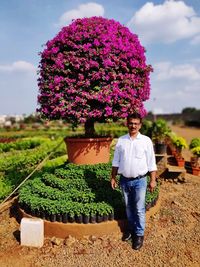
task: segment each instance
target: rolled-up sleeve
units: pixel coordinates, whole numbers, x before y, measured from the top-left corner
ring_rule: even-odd
[[[153,147],[153,144],[150,138],[148,144],[147,160],[148,171],[150,172],[155,171],[157,170],[156,159],[155,160],[155,155]]]
[[[112,163],[113,168],[114,167],[119,167],[120,159],[120,152],[119,139],[115,147],[114,155]]]

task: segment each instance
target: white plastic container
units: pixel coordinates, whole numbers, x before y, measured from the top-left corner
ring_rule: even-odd
[[[44,243],[44,223],[42,219],[36,218],[22,218],[21,222],[20,231],[21,229],[20,235],[21,245],[24,246],[38,247],[42,247]]]

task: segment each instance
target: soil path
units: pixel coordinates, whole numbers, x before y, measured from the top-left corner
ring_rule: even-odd
[[[160,197],[161,207],[157,214],[150,218],[147,223],[144,246],[140,251],[134,251],[129,243],[122,242],[119,236],[109,235],[111,236],[102,236],[102,238],[87,238],[80,240],[69,238],[66,240],[57,240],[62,242],[56,245],[50,239],[46,239],[43,247],[39,249],[26,247],[21,247],[19,241],[19,224],[13,214],[15,214],[15,209],[8,210],[0,214],[0,267],[43,267],[91,267],[109,267],[113,266],[134,267],[148,267],[152,266],[159,267],[200,267],[200,178],[186,173],[186,182],[181,184],[172,183],[168,181],[162,182],[160,192]],[[188,138],[197,137],[190,132]],[[184,134],[179,134],[185,137]]]

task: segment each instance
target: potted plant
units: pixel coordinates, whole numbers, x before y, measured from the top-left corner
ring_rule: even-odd
[[[193,155],[191,158],[191,162],[192,172],[194,175],[200,175],[200,138],[193,138],[190,143],[189,147]]]
[[[181,155],[182,153],[182,151],[183,149],[188,147],[186,139],[180,136],[174,135],[172,139],[172,143],[175,147],[178,154]]]
[[[198,166],[199,164],[199,157],[200,157],[198,153],[198,149],[199,151],[198,147],[200,147],[200,138],[195,137],[195,138],[192,139],[189,145],[189,149],[190,149],[193,155],[191,158],[191,165],[194,166]]]
[[[171,131],[167,123],[164,119],[157,119],[154,123],[153,121],[152,130],[152,138],[155,145],[155,153],[158,154],[164,154],[166,153],[167,145],[167,140]]]
[[[40,106],[37,110],[43,117],[52,120],[61,119],[72,124],[75,129],[79,124],[84,123],[85,134],[83,138],[66,138],[69,163],[84,164],[105,163],[109,161],[109,151],[112,138],[103,137],[99,138],[95,133],[94,122],[103,122],[116,121],[127,117],[128,113],[136,111],[144,116],[146,112],[142,103],[149,98],[150,90],[149,75],[152,70],[151,66],[146,64],[145,49],[141,45],[136,35],[130,32],[128,28],[113,20],[100,17],[92,17],[74,20],[69,26],[63,27],[61,31],[51,40],[47,42],[44,51],[40,53],[41,59],[39,66],[39,73],[38,84],[39,88],[38,103]]]
[[[177,165],[180,167],[184,167],[185,165],[185,161],[182,155],[182,151],[183,149],[188,147],[187,143],[185,139],[186,138],[184,138],[180,136],[174,135],[172,139],[172,144],[174,145],[176,153],[174,153],[175,158],[177,162]]]
[[[83,222],[84,224],[88,224],[90,220],[90,205],[91,204],[87,203],[85,205],[84,203],[83,212]]]
[[[200,146],[197,146],[191,149],[192,154],[193,153],[195,159],[192,163],[191,161],[192,169],[193,174],[199,176],[200,174]]]

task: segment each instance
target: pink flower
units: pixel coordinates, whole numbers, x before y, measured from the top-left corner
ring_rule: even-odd
[[[74,20],[69,26],[63,27],[59,33],[51,40],[47,42],[44,51],[40,53],[41,59],[39,67],[38,87],[39,85],[38,103],[41,107],[37,110],[42,113],[44,117],[51,119],[56,119],[60,118],[75,124],[82,123],[91,118],[98,120],[105,121],[108,119],[114,119],[125,118],[127,114],[136,110],[144,117],[145,111],[143,104],[150,96],[150,83],[149,78],[152,67],[146,64],[145,49],[141,45],[137,36],[130,32],[128,28],[113,20],[107,19],[100,17],[92,17]]]

